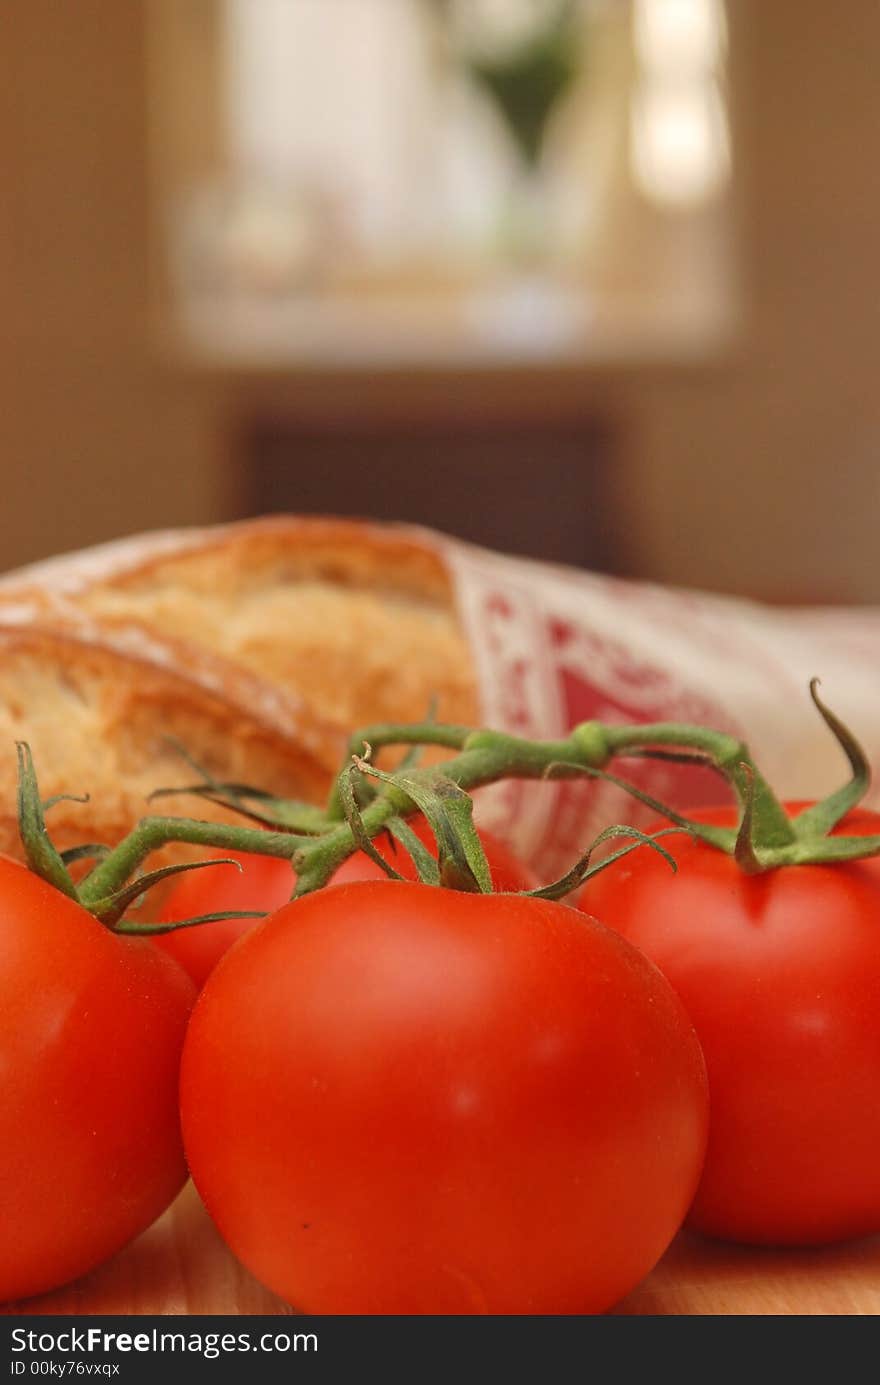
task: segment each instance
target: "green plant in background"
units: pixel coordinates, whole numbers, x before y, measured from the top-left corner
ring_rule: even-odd
[[[536,168],[540,159],[546,130],[553,112],[579,72],[583,47],[577,13],[579,0],[550,0],[539,7],[547,12],[545,21],[514,44],[499,45],[496,50],[466,51],[461,58],[465,68],[492,100],[510,133],[524,164],[531,169]]]

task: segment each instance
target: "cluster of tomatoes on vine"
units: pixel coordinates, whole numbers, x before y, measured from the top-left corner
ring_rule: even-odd
[[[822,802],[780,805],[744,747],[702,727],[582,727],[553,745],[445,726],[367,728],[324,811],[202,778],[195,790],[258,820],[249,826],[154,817],[113,850],[89,844],[61,854],[52,845],[28,752],[21,748],[20,819],[28,866],[0,857],[0,1151],[5,1223],[0,1234],[0,1301],[22,1300],[80,1276],[118,1251],[168,1207],[189,1173],[228,1246],[268,1286],[305,1313],[574,1314],[607,1310],[651,1269],[685,1220],[700,1233],[758,1244],[814,1245],[880,1231],[880,817],[859,807],[869,776],[860,747],[812,690],[816,704],[851,762],[850,781]],[[547,884],[472,820],[469,790],[504,775],[605,774],[608,760],[643,753],[708,762],[730,781],[730,808],[679,814],[661,808],[647,833],[614,827],[601,834],[615,849],[597,868],[588,852],[563,880]],[[375,768],[364,745],[445,743],[454,757],[427,771],[410,754],[394,773]],[[165,841],[191,841],[211,849],[205,868],[141,871],[146,854]],[[146,888],[172,879],[155,923],[129,914]]]

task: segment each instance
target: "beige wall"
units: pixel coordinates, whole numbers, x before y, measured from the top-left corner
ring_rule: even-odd
[[[216,512],[213,418],[202,393],[159,369],[149,357],[145,322],[147,258],[146,151],[142,4],[109,0],[5,0],[0,45],[0,161],[4,187],[0,203],[0,460],[3,478],[0,517],[0,569],[51,552],[146,527],[212,518]]]
[[[733,0],[738,152],[746,199],[748,323],[736,353],[721,364],[614,379],[608,392],[625,427],[617,526],[632,570],[642,575],[784,598],[880,599],[876,533],[880,504],[880,317],[877,264],[880,241],[880,183],[876,171],[880,116],[880,4],[865,0],[834,8],[820,0]],[[0,161],[5,183],[0,209],[0,451],[3,469],[0,566],[140,528],[218,518],[226,506],[221,421],[236,411],[237,395],[160,367],[147,344],[148,205],[143,0],[6,1],[0,47]]]
[[[747,322],[739,352],[724,367],[648,381],[635,394],[636,415],[625,479],[631,506],[633,565],[651,578],[743,590],[771,598],[880,600],[880,179],[876,170],[880,145],[880,4],[867,0],[834,8],[821,0],[731,0],[737,63],[738,157],[744,179]]]

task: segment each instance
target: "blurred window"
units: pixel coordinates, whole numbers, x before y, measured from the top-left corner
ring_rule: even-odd
[[[637,74],[632,97],[630,140],[633,175],[640,190],[653,201],[677,205],[697,204],[716,193],[729,176],[730,148],[723,80],[726,39],[725,15],[720,0],[634,0],[633,19]]]
[[[151,0],[154,147],[171,325],[200,352],[269,363],[296,360],[354,365],[415,359],[445,364],[624,357],[694,344],[701,351],[736,318],[728,210],[732,158],[726,94],[727,24],[723,0]]]
[[[420,220],[417,191],[429,172],[421,166],[429,113],[430,76],[423,13],[409,0],[225,0],[224,84],[231,166],[244,176],[276,185],[297,185],[317,197],[335,198],[350,221],[346,231],[375,254],[391,253]]]

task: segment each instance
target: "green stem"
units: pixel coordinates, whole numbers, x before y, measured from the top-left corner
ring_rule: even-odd
[[[114,926],[137,889],[129,884],[151,852],[173,842],[288,859],[297,874],[296,896],[321,888],[360,843],[419,810],[427,811],[435,834],[444,835],[448,810],[432,821],[430,805],[449,796],[450,781],[466,792],[506,777],[525,779],[603,777],[713,847],[735,856],[747,871],[756,872],[784,865],[856,860],[880,853],[880,837],[828,837],[827,833],[864,792],[869,781],[867,761],[855,738],[819,700],[814,682],[810,690],[816,706],[849,759],[852,779],[815,809],[791,820],[753,761],[746,745],[733,736],[702,727],[670,722],[625,726],[583,722],[566,739],[538,742],[502,733],[428,721],[417,725],[379,724],[360,729],[350,740],[351,754],[364,771],[378,776],[381,788],[360,786],[358,803],[350,758],[336,781],[326,811],[302,803],[288,805],[241,784],[223,785],[204,773],[198,792],[248,815],[250,799],[257,799],[265,813],[288,809],[281,823],[255,812],[273,830],[163,816],[146,817],[113,851],[88,845],[59,855],[48,836],[29,748],[19,745],[19,822],[27,861],[36,872]],[[615,756],[652,754],[709,765],[726,777],[740,808],[738,829],[699,823],[673,811],[604,768]],[[395,746],[440,746],[458,753],[429,769],[408,765],[391,776],[364,763],[360,753]],[[487,888],[488,876],[477,839],[463,823],[471,808],[467,802],[462,820],[453,822],[445,856],[456,860],[459,845],[474,887]],[[66,864],[85,854],[98,856],[92,871],[76,886]],[[167,867],[141,880],[144,887],[170,873]]]
[[[343,822],[321,837],[311,839],[307,850],[303,851],[297,863],[297,883],[293,897],[299,897],[325,885],[339,867],[357,847],[355,835],[347,822]],[[361,811],[360,819],[365,833],[371,839],[384,829],[386,823],[394,816],[406,816],[416,811],[416,805],[405,795],[395,789],[378,797]]]
[[[349,755],[363,755],[365,747],[368,743],[373,751],[389,745],[433,745],[455,749],[461,749],[470,736],[474,734],[472,727],[445,723],[426,722],[422,723],[390,723],[376,724],[359,729],[349,740]]]
[[[120,889],[132,877],[150,854],[170,843],[182,843],[283,858],[291,861],[310,839],[283,832],[273,832],[227,824],[205,822],[189,819],[157,816],[143,819],[126,838],[99,863],[79,887],[79,901],[87,908],[91,908]]]
[[[358,730],[349,740],[346,762],[336,780],[327,806],[326,817],[332,820],[344,820],[345,813],[340,783],[341,775],[347,774],[352,757],[364,756],[367,746],[373,755],[381,749],[396,745],[425,746],[432,745],[450,749],[461,750],[469,736],[473,734],[472,728],[460,725],[439,723],[430,721],[416,724],[392,723],[374,724]]]
[[[696,751],[708,756],[714,766],[724,774],[735,794],[742,812],[749,806],[756,831],[767,846],[782,846],[795,841],[797,834],[786,812],[755,764],[745,744],[731,736],[705,728],[675,723],[659,723],[654,725],[609,727],[606,732],[611,755],[621,754],[632,748],[669,745]]]

